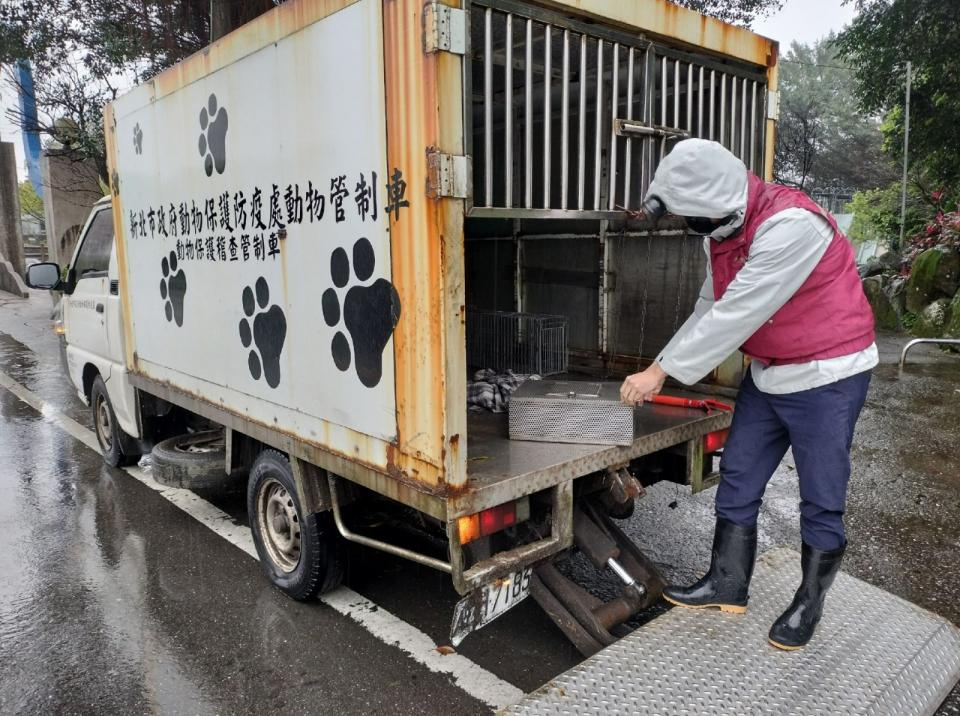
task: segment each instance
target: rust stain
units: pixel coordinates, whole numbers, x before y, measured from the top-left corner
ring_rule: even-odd
[[[422,53],[421,6],[420,0],[384,0],[383,9],[388,173],[400,169],[406,182],[410,207],[390,217],[392,276],[403,310],[394,334],[397,420],[397,444],[404,448],[393,450],[389,463],[398,473],[432,485],[442,480],[444,417],[444,371],[442,321],[442,259],[440,251],[440,225],[436,200],[427,198],[426,148],[435,144],[438,131],[436,56]],[[419,456],[429,469],[413,472],[412,455]]]
[[[113,106],[109,104],[104,109],[103,116],[108,167],[113,171],[108,171],[112,185],[111,190],[111,208],[116,240],[117,261],[119,276],[128,276],[125,242],[122,238],[125,231],[125,224],[123,217],[122,205],[117,184],[121,180],[116,173],[117,162],[116,123]],[[136,366],[137,358],[134,350],[132,310],[129,281],[120,281],[119,285],[125,360],[128,371]]]
[[[728,24],[663,0],[541,0],[545,5],[568,11],[572,9],[579,13],[600,21],[630,30],[639,30],[655,39],[671,40],[697,50],[739,59],[761,66],[767,66],[769,56],[776,42],[743,28]]]
[[[387,466],[378,465],[357,456],[365,441],[361,435],[359,444],[354,445],[353,453],[333,447],[328,439],[321,442],[305,439],[300,435],[280,427],[275,420],[270,424],[253,419],[249,414],[233,410],[221,403],[215,403],[198,391],[190,390],[169,380],[155,377],[142,370],[132,370],[131,373],[146,379],[164,388],[174,395],[184,396],[196,401],[209,405],[274,432],[286,439],[346,461],[360,465],[366,468],[397,480],[419,491],[436,496],[444,496],[445,490],[434,488],[426,489],[422,482],[411,478],[407,473],[396,466],[397,455],[402,456],[393,445],[387,445]],[[407,468],[416,474],[417,470],[414,468]]]

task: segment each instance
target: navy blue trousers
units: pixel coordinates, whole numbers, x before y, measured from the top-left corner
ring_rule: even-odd
[[[792,448],[799,478],[801,527],[802,540],[808,545],[819,550],[833,550],[845,544],[843,517],[850,470],[849,454],[856,422],[864,403],[872,372],[867,371],[818,388],[782,395],[763,393],[755,385],[749,372],[741,384],[730,434],[721,458],[721,481],[717,490],[715,507],[717,516],[744,526],[755,525],[766,486],[788,448]]]

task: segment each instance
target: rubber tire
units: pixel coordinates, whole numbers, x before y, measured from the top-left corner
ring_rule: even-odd
[[[94,424],[94,431],[105,462],[112,467],[116,467],[134,464],[140,459],[139,453],[123,452],[122,442],[133,442],[122,430],[118,424],[115,412],[104,382],[101,376],[97,375],[91,387],[90,402],[91,413]],[[111,444],[109,450],[104,444],[97,429],[98,413],[97,404],[102,399],[105,403],[109,414],[111,431]]]
[[[152,452],[152,475],[156,481],[166,486],[205,491],[217,491],[225,488],[229,478],[225,471],[225,448],[202,453],[189,453],[176,448],[185,439],[195,439],[214,435],[223,431],[205,431],[197,433],[179,435],[162,441],[154,446]]]
[[[344,551],[342,539],[338,533],[329,513],[316,513],[304,516],[289,460],[283,453],[267,448],[259,454],[251,467],[248,481],[247,500],[248,518],[256,547],[264,573],[271,582],[294,599],[300,601],[310,600],[337,587],[342,583],[344,574]],[[301,529],[300,559],[293,572],[285,572],[274,563],[264,544],[257,512],[258,492],[268,478],[273,478],[282,485],[292,497]]]

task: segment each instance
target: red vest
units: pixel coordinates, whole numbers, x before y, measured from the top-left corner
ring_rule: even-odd
[[[821,215],[828,221],[835,234],[830,245],[811,274],[791,298],[740,347],[745,354],[765,364],[795,364],[847,355],[868,348],[874,341],[874,316],[863,291],[851,246],[838,228],[834,219],[800,190],[764,182],[749,172],[748,200],[743,228],[738,235],[722,241],[710,241],[712,273],[715,299],[719,300],[746,260],[757,229],[774,214],[789,208],[802,208]]]

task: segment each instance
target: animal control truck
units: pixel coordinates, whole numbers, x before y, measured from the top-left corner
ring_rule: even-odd
[[[211,487],[209,471],[246,480],[250,524],[266,576],[296,599],[308,599],[342,580],[346,540],[448,572],[462,599],[452,622],[455,643],[531,593],[583,653],[592,654],[624,632],[623,622],[657,599],[662,583],[655,567],[617,527],[647,483],[668,478],[700,490],[716,479],[715,464],[731,414],[658,404],[636,407],[634,433],[626,445],[510,440],[506,414],[467,409],[469,371],[486,368],[555,373],[609,387],[654,357],[691,309],[704,274],[700,242],[676,222],[652,226],[630,219],[663,155],[683,136],[719,140],[761,176],[771,174],[776,104],[777,43],[659,0],[609,2],[598,0],[463,0],[289,0],[106,106],[105,117],[111,193],[93,211],[64,276],[50,263],[31,268],[31,285],[62,290],[69,376],[92,411],[98,439],[110,464],[134,460],[152,448],[156,475],[191,487]],[[621,596],[602,604],[555,569],[554,560],[575,546],[623,582]],[[743,359],[735,355],[694,391],[729,397],[743,371]],[[519,345],[561,360],[531,370]],[[548,351],[547,318],[559,327]]]

